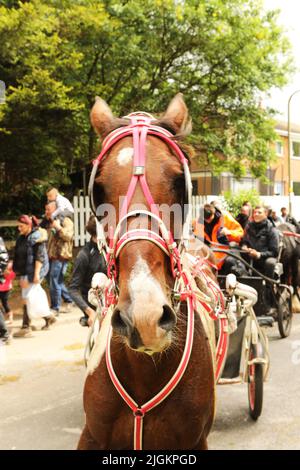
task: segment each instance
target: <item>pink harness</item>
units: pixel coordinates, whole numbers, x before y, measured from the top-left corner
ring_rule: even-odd
[[[91,195],[97,169],[100,163],[115,144],[124,137],[132,136],[134,153],[133,162],[133,173],[124,202],[121,208],[121,216],[116,230],[111,229],[106,259],[110,284],[105,293],[105,306],[106,310],[112,305],[117,303],[117,271],[116,260],[122,249],[128,242],[141,239],[150,241],[160,247],[170,258],[172,274],[178,289],[177,301],[186,301],[188,310],[187,321],[187,331],[184,351],[179,365],[173,376],[163,389],[154,397],[146,403],[139,406],[126,391],[120,382],[114,370],[111,357],[110,346],[112,335],[112,327],[110,330],[107,341],[106,354],[106,363],[110,377],[117,391],[133,413],[135,422],[134,431],[134,450],[142,450],[143,421],[145,414],[161,403],[175,388],[181,379],[189,362],[192,349],[194,332],[194,314],[196,307],[195,297],[187,275],[182,267],[181,255],[176,243],[173,238],[172,233],[168,231],[161,218],[150,191],[146,178],[145,168],[146,164],[146,140],[149,135],[157,137],[163,141],[172,149],[184,168],[185,174],[189,171],[187,159],[174,140],[170,132],[158,126],[151,124],[152,118],[144,114],[134,113],[128,116],[131,124],[111,132],[104,141],[102,151],[95,161],[89,186],[89,191]],[[224,307],[224,299],[219,286],[206,276],[207,283],[214,293],[221,307],[218,313],[213,312],[210,306],[203,302],[203,306],[214,319],[220,319],[221,327],[221,340],[218,344],[216,377],[219,376],[227,347],[226,320],[221,318]],[[128,230],[122,234],[122,228],[129,217],[144,215],[155,221],[159,227],[159,233],[146,229]],[[140,210],[127,212],[139,181],[150,211],[144,211]],[[96,211],[92,199],[92,208]],[[198,266],[197,272],[203,271]],[[105,244],[101,235],[102,243]]]

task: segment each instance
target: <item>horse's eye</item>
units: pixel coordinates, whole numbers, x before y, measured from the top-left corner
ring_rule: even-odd
[[[181,176],[176,177],[173,182],[173,189],[175,192],[180,202],[184,199],[185,195],[185,180],[184,175],[179,175]]]
[[[105,192],[104,187],[101,183],[95,183],[93,189],[93,195],[94,201],[96,205],[100,205],[100,204],[104,203],[105,196]]]

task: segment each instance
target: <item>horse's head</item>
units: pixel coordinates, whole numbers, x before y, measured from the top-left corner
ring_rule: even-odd
[[[108,144],[112,136],[118,135],[118,130],[126,129],[134,122],[127,118],[115,119],[108,105],[98,97],[91,112],[91,123],[102,139],[106,137],[104,144],[108,145],[108,150],[100,162],[92,189],[94,202],[96,207],[114,208],[115,213],[104,220],[102,212],[102,224],[112,225],[116,235],[116,225],[124,218],[124,227],[120,226],[115,239],[120,244],[115,246],[118,294],[117,302],[112,317],[112,324],[114,332],[123,337],[132,349],[150,354],[163,351],[171,344],[173,330],[176,324],[176,314],[172,306],[171,294],[174,283],[166,239],[168,235],[165,226],[178,241],[181,237],[184,214],[181,210],[186,200],[186,180],[183,162],[185,156],[178,157],[178,144],[170,145],[175,142],[174,135],[182,135],[187,133],[191,128],[187,108],[181,96],[177,95],[170,103],[165,113],[159,121],[146,117],[149,125],[159,132],[142,131],[142,126],[136,126],[137,136],[131,133],[122,133],[121,138],[111,139],[112,145]],[[165,224],[163,229],[158,229],[161,218]],[[160,128],[164,134],[167,138],[162,138],[159,133]],[[158,209],[151,208],[154,202]],[[127,194],[127,203],[123,200]]]

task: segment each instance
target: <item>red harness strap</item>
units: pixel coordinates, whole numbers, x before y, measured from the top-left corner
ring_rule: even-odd
[[[172,392],[178,384],[183,376],[189,361],[192,349],[194,332],[194,310],[192,296],[191,294],[187,299],[188,312],[187,331],[184,351],[179,365],[173,376],[163,389],[159,393],[146,403],[140,406],[137,404],[124,388],[120,382],[114,370],[110,352],[110,343],[112,335],[112,329],[110,329],[106,349],[106,362],[108,371],[111,379],[116,389],[122,398],[132,411],[134,416],[135,423],[134,430],[134,450],[142,450],[143,421],[145,414],[163,402]]]
[[[217,382],[221,374],[227,352],[229,342],[228,329],[228,322],[227,318],[223,313],[225,309],[225,301],[224,296],[219,286],[211,277],[206,274],[205,269],[205,263],[212,267],[216,267],[208,259],[198,258],[196,263],[194,267],[194,275],[197,275],[197,273],[203,276],[206,281],[207,285],[211,291],[214,295],[216,303],[220,305],[220,312],[216,312],[206,303],[200,300],[201,305],[202,305],[214,321],[218,320],[220,323],[220,329],[218,341],[216,351],[216,366],[215,377]]]

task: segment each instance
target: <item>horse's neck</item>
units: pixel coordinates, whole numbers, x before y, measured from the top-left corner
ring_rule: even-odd
[[[139,404],[143,404],[149,400],[159,392],[163,388],[174,373],[180,361],[180,351],[168,351],[159,355],[149,356],[144,353],[138,353],[131,350],[128,347],[117,342],[112,341],[111,346],[111,352],[113,364],[116,373],[120,381],[126,390]]]

